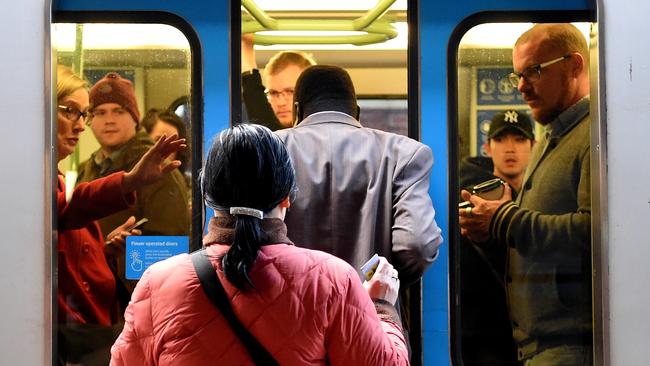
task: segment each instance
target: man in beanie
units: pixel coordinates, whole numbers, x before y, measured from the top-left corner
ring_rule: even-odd
[[[89,159],[80,164],[78,182],[88,182],[121,170],[130,171],[142,156],[153,144],[147,133],[139,124],[140,114],[132,83],[116,73],[109,73],[92,87],[89,94],[91,117],[89,124],[101,148],[94,152]],[[136,190],[136,205],[98,221],[103,232],[110,232],[131,216],[138,219],[145,218],[149,220],[141,228],[143,235],[168,235],[181,236],[190,234],[190,219],[187,207],[189,200],[182,174],[176,169],[157,182]],[[120,302],[125,306],[137,281],[123,280],[129,294],[121,294]],[[117,265],[118,275],[124,280],[124,255],[120,255]]]
[[[308,67],[297,80],[294,97],[294,108],[297,124],[294,128],[275,131],[285,143],[294,164],[299,191],[285,218],[289,236],[298,245],[317,244],[309,248],[328,252],[345,260],[358,269],[375,253],[388,258],[398,271],[403,290],[419,279],[435,259],[443,239],[434,218],[434,210],[429,194],[429,179],[433,158],[430,148],[408,137],[364,127],[358,121],[359,111],[353,84],[347,72],[340,67],[322,65]],[[402,305],[406,302],[400,297]]]
[[[505,288],[503,283],[506,253],[504,248],[485,246],[477,247],[469,239],[462,237],[459,248],[460,268],[460,292],[462,361],[468,365],[503,366],[519,366],[505,299]],[[513,190],[513,198],[520,189],[534,142],[533,123],[526,113],[515,110],[507,110],[496,114],[491,120],[486,143],[482,146],[489,157],[478,156],[465,158],[461,163],[460,172],[460,187],[471,192],[473,186],[498,177],[508,183]]]

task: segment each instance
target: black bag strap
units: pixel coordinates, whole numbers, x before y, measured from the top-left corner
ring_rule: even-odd
[[[228,299],[227,295],[216,273],[215,269],[207,257],[204,249],[195,252],[191,254],[191,259],[203,289],[206,294],[213,304],[215,304],[246,348],[256,365],[279,365],[273,357],[241,323],[235,314]]]

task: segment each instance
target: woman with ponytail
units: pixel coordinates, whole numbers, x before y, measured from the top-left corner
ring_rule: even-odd
[[[205,205],[215,211],[203,241],[205,252],[236,318],[279,365],[409,365],[408,352],[394,305],[399,287],[396,270],[382,257],[373,278],[362,284],[358,272],[345,262],[327,253],[301,248],[290,241],[283,220],[296,189],[294,173],[288,154],[281,141],[266,127],[242,124],[224,131],[217,137],[209,153],[200,179]],[[137,286],[125,315],[126,323],[122,333],[112,349],[111,365],[254,365],[253,357],[221,311],[206,296],[192,262],[195,255],[182,254],[152,265],[145,273]]]

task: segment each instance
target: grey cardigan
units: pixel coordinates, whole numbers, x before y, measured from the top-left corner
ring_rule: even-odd
[[[560,115],[550,126],[550,135],[546,149],[544,138],[534,149],[521,192],[515,202],[507,202],[498,209],[490,224],[491,236],[508,247],[508,258],[506,284],[508,301],[515,339],[521,346],[531,342],[543,343],[550,339],[581,343],[580,339],[589,339],[591,332],[591,236],[590,135],[589,98],[585,97]]]

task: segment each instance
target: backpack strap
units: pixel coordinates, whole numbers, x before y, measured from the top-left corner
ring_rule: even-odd
[[[215,269],[207,256],[204,248],[191,254],[190,256],[202,287],[207,296],[215,306],[219,309],[243,344],[256,365],[279,365],[275,359],[243,325],[236,316],[232,308],[225,291],[216,273]]]

